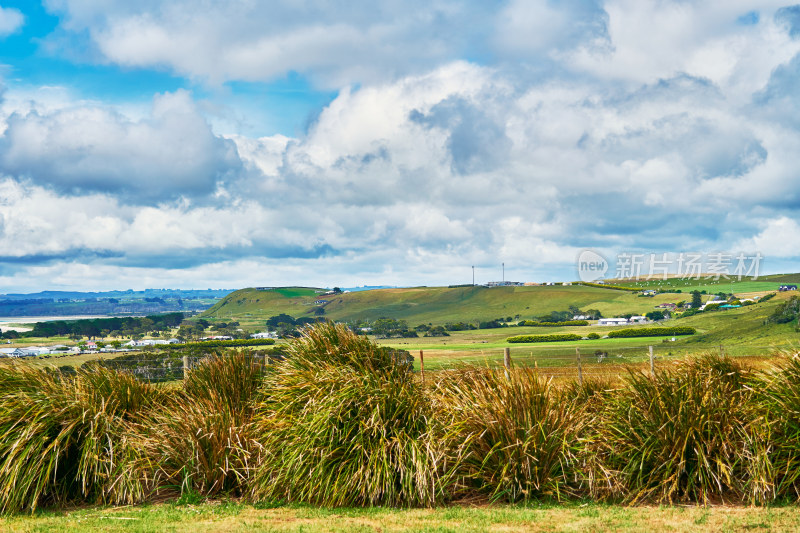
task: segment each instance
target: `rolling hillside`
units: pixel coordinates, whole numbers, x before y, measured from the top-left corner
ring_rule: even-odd
[[[564,311],[571,305],[584,309],[598,309],[606,316],[627,313],[644,314],[660,303],[686,300],[689,295],[665,294],[649,298],[640,297],[635,293],[592,287],[573,285],[568,286],[494,287],[427,287],[373,290],[323,296],[324,289],[290,288],[264,290],[251,288],[235,291],[200,316],[212,320],[237,320],[244,325],[256,325],[274,315],[285,313],[294,317],[313,316],[316,308],[322,307],[326,318],[334,320],[372,320],[383,317],[406,320],[411,325],[426,323],[440,324],[462,321],[473,322],[511,316],[528,319],[555,311]],[[324,304],[315,304],[320,300],[325,300]]]

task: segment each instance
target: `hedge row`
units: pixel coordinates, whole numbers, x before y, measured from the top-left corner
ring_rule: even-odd
[[[608,333],[608,338],[619,338],[639,337],[662,336],[685,335],[691,335],[696,333],[696,329],[692,327],[682,326],[680,327],[659,327],[637,328],[631,328],[615,330]]]
[[[582,340],[583,336],[576,334],[551,334],[549,335],[522,335],[510,337],[506,340],[510,343],[525,343],[571,341]]]
[[[276,341],[273,339],[233,339],[231,340],[215,340],[192,342],[184,344],[156,345],[160,348],[164,348],[172,350],[179,350],[187,347],[208,348],[242,347],[273,345]]]
[[[568,326],[586,326],[590,323],[586,320],[569,320],[565,321],[543,322],[536,321],[530,320],[524,320],[518,323],[519,326],[551,327]]]
[[[602,288],[615,290],[619,290],[633,292],[639,292],[643,289],[615,285],[601,284],[597,283],[585,282],[579,282],[578,284],[586,286]]]

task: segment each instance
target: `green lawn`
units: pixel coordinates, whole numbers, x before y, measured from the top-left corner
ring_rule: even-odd
[[[514,532],[556,531],[561,532],[605,531],[626,532],[723,532],[754,531],[788,532],[800,530],[800,509],[794,506],[764,508],[754,507],[714,506],[630,507],[589,503],[546,504],[525,506],[491,505],[459,505],[439,508],[402,510],[379,508],[353,509],[330,509],[295,506],[260,508],[232,502],[213,502],[194,505],[163,504],[118,508],[92,508],[52,513],[44,512],[31,516],[16,516],[0,518],[0,530],[10,533],[58,532],[135,532],[140,533],[271,532],[275,531],[296,532],[444,532],[465,533],[493,531]]]

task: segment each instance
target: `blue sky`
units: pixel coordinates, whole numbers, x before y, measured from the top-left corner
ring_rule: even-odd
[[[88,0],[0,1],[0,292],[160,287],[222,287],[274,284],[345,286],[368,284],[427,285],[470,282],[473,264],[479,281],[498,278],[504,261],[507,278],[528,281],[575,279],[575,258],[588,247],[612,259],[620,253],[741,252],[764,255],[763,272],[800,271],[800,101],[796,90],[800,68],[800,6],[779,2],[655,0],[469,2],[449,0],[361,2],[293,1]]]

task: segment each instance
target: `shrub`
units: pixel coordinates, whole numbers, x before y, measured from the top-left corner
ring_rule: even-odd
[[[792,296],[790,299],[776,307],[776,308],[772,314],[767,320],[768,323],[778,323],[776,324],[788,323],[796,320],[800,314],[800,297],[796,296]]]
[[[367,338],[357,336],[343,325],[323,324],[304,329],[302,337],[289,345],[287,358],[273,366],[264,383],[265,396],[257,406],[256,435],[264,450],[252,483],[252,495],[256,499],[304,502],[330,506],[359,505],[430,505],[442,497],[438,471],[440,455],[429,436],[429,410],[427,398],[415,380],[404,354],[399,358],[389,350],[381,349]]]
[[[637,337],[691,335],[697,332],[694,327],[680,326],[678,327],[658,327],[630,328],[613,330],[608,333],[608,338],[622,338]]]
[[[507,338],[507,342],[512,343],[524,343],[547,342],[573,341],[578,340],[582,340],[582,336],[577,334],[552,334],[548,335],[520,335]]]
[[[157,345],[158,349],[175,350],[182,350],[188,347],[195,348],[219,348],[242,347],[267,346],[275,344],[275,339],[233,339],[231,340],[209,340],[205,341],[189,342],[185,344],[171,344]]]
[[[601,335],[595,332],[591,332],[593,333],[589,333],[587,336],[588,339],[593,340],[600,339],[601,337]]]
[[[515,502],[544,497],[561,498],[573,493],[577,467],[577,438],[583,423],[577,402],[562,402],[548,380],[538,377],[535,370],[529,368],[513,369],[506,378],[502,370],[466,367],[439,380],[434,391],[437,416],[441,423],[439,438],[446,443],[449,463],[455,465],[453,490],[456,495],[483,492],[493,500]]]

